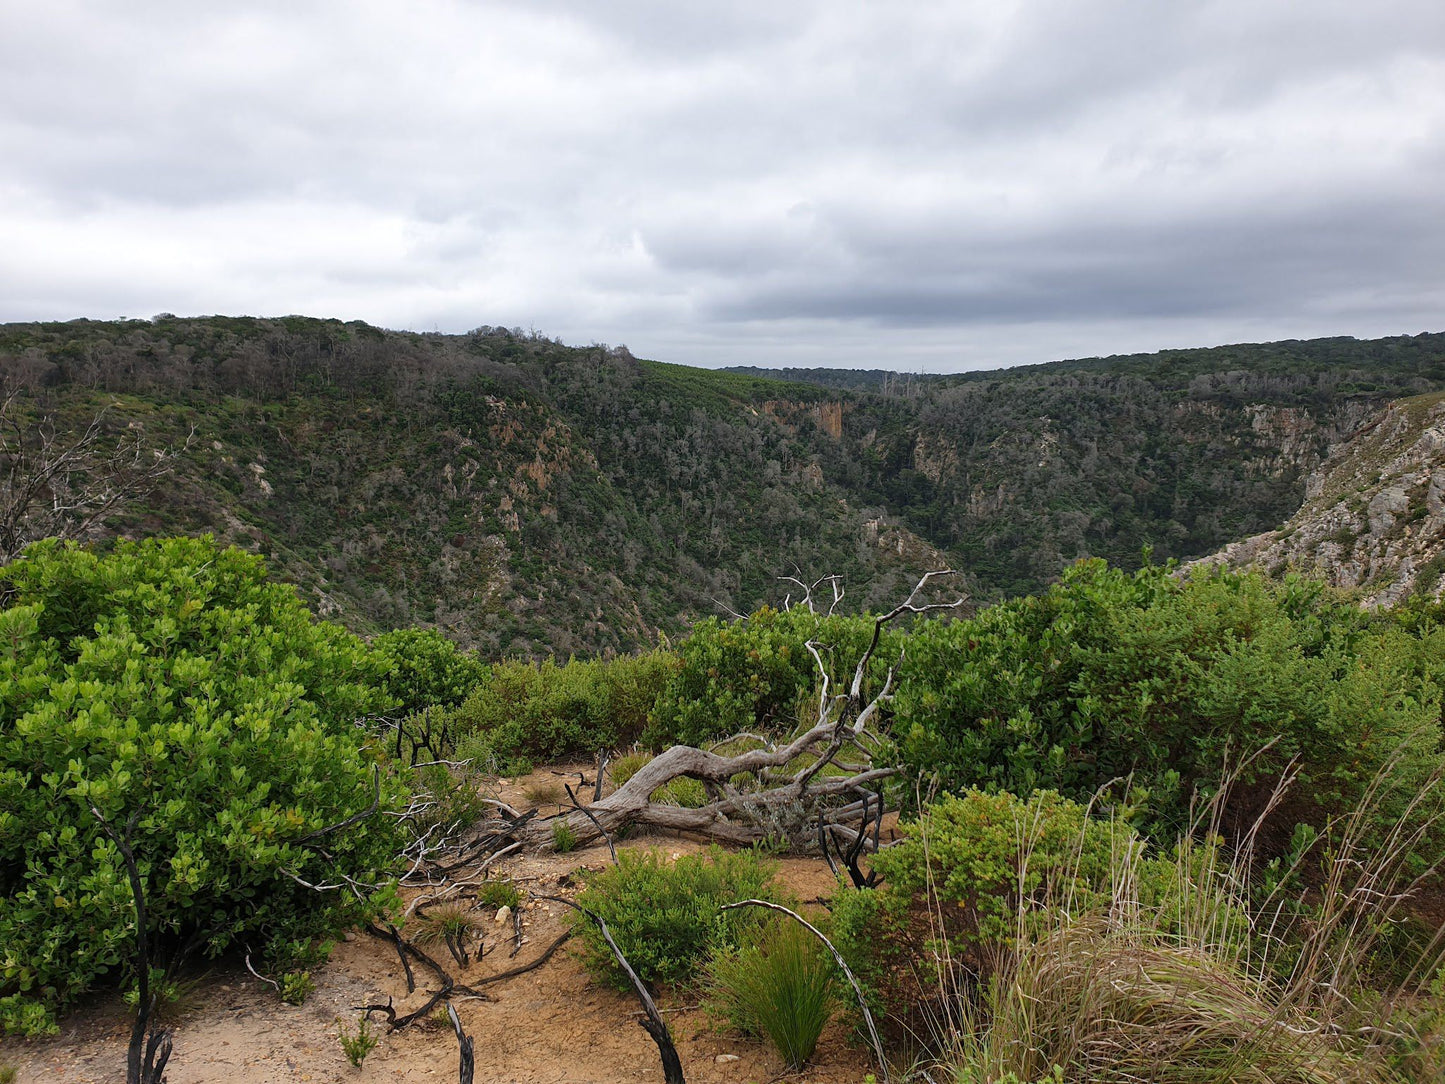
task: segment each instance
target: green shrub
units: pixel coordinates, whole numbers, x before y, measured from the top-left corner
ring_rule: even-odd
[[[1439,675],[1445,666],[1445,643],[1366,618],[1313,583],[1292,579],[1278,586],[1256,576],[1217,571],[1179,578],[1163,567],[1126,574],[1095,561],[1078,564],[1045,595],[1006,602],[965,621],[922,623],[910,638],[895,706],[895,736],[916,779],[938,774],[947,790],[976,787],[1024,793],[1047,787],[1082,802],[1113,781],[1131,776],[1135,789],[1129,803],[1140,827],[1166,842],[1188,827],[1190,798],[1217,788],[1225,760],[1246,761],[1225,819],[1247,822],[1286,764],[1298,757],[1298,792],[1311,796],[1305,808],[1294,802],[1288,813],[1316,824],[1352,808],[1379,767],[1403,750],[1403,758],[1390,775],[1397,801],[1378,809],[1384,830],[1441,761]],[[1289,825],[1269,838],[1289,838]]]
[[[636,739],[646,723],[649,711],[676,664],[671,652],[658,650],[646,655],[608,660],[571,660],[560,666],[549,660],[539,665],[518,660],[494,663],[485,682],[454,713],[451,721],[465,748],[467,735],[484,736],[490,756],[500,762],[516,764],[519,759],[547,762],[569,757],[592,757],[601,749],[611,749]]]
[[[659,697],[641,740],[650,747],[663,748],[673,744],[700,745],[744,731],[760,729],[790,731],[815,711],[819,670],[805,643],[814,639],[833,679],[848,680],[872,637],[874,620],[867,616],[820,616],[803,609],[779,611],[764,607],[741,622],[710,618],[699,622],[678,649],[679,668]],[[876,688],[897,656],[902,634],[887,628],[870,672]]]
[[[309,971],[291,971],[283,974],[281,981],[281,999],[290,1005],[302,1005],[315,989],[314,979]]]
[[[370,648],[382,663],[383,675],[380,684],[385,693],[397,702],[396,712],[405,717],[433,707],[457,707],[485,680],[488,667],[471,653],[465,652],[436,629],[408,628],[383,633],[371,641]]]
[[[505,777],[514,777],[529,774],[534,768],[534,763],[528,756],[515,752],[498,752],[492,736],[485,732],[475,732],[464,735],[457,741],[455,755],[460,760],[466,761],[472,769],[486,775]]]
[[[464,763],[455,768],[439,762],[412,768],[400,766],[396,769],[398,776],[409,785],[413,795],[427,799],[427,804],[423,811],[407,819],[406,831],[419,838],[439,829],[441,836],[450,835],[477,822],[489,808],[481,794],[481,773],[472,765]]]
[[[1021,931],[1020,914],[1046,914],[1056,907],[1082,912],[1108,899],[1113,861],[1141,846],[1127,827],[1087,818],[1085,808],[1046,790],[1022,800],[1010,794],[969,791],[960,796],[946,795],[925,809],[919,820],[904,827],[905,840],[876,854],[872,866],[884,879],[874,890],[842,889],[833,902],[833,938],[849,963],[883,1000],[914,1000],[929,977],[912,974],[913,964],[945,949],[978,973],[991,974],[1008,954]]]
[[[624,850],[618,854],[618,864],[590,878],[577,902],[600,915],[638,976],[649,984],[682,982],[691,979],[711,953],[738,946],[755,937],[762,923],[754,907],[721,913],[719,906],[747,898],[778,899],[769,884],[774,868],[753,851],[729,853],[715,846],[704,854],[682,856],[670,863],[658,851]],[[592,972],[620,989],[631,989],[628,981],[594,925],[581,915],[573,918],[582,939],[584,960]]]
[[[372,805],[376,757],[353,720],[381,706],[375,662],[356,638],[333,624],[313,622],[292,588],[268,581],[262,560],[203,538],[121,543],[106,557],[75,547],[42,542],[0,574],[0,815],[0,1019],[5,1029],[34,1032],[52,1027],[53,1015],[99,981],[128,971],[134,946],[134,906],[122,858],[89,811],[93,804],[119,833],[134,815],[133,844],[146,892],[153,952],[159,961],[186,943],[214,955],[239,942],[252,944],[276,972],[289,971],[293,948],[374,916],[393,899],[390,888],[365,897],[303,888],[291,875],[318,884],[344,874],[360,885],[386,881],[401,841],[394,816],[378,815],[325,837],[325,852],[302,838]],[[380,801],[383,814],[403,804],[400,784],[382,773]]]
[[[791,919],[777,918],[769,926],[763,940],[716,954],[709,968],[709,1001],[735,1028],[747,1034],[768,1038],[790,1069],[799,1069],[811,1058],[819,1038],[830,1017],[835,995],[835,965],[814,936]]]

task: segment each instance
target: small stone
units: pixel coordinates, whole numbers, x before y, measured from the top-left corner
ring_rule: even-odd
[[[500,924],[505,922],[511,917],[512,911],[510,905],[504,905],[498,909],[495,919],[495,923]]]
[[[510,780],[505,778],[498,778],[498,786],[506,786],[510,785]]]
[[[353,931],[347,931],[344,935],[344,941],[348,943],[355,942],[357,939],[357,934]]]
[[[739,1061],[740,1060],[740,1056],[732,1054],[718,1054],[715,1059],[716,1063],[723,1064]]]

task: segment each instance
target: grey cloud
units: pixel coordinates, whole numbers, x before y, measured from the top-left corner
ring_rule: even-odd
[[[0,319],[199,310],[306,311],[413,327],[520,324],[581,341],[627,342],[636,353],[710,364],[732,361],[962,366],[1284,334],[1381,333],[1437,326],[1445,291],[1445,202],[1437,193],[1445,148],[1445,7],[1428,0],[1159,4],[1142,0],[861,3],[682,5],[664,2],[323,0],[224,7],[152,0],[119,6],[79,0],[12,13],[0,58]]]

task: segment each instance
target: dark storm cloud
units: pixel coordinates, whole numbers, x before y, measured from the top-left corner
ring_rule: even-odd
[[[638,353],[683,361],[960,367],[1254,338],[1439,330],[1445,305],[1445,6],[1427,0],[1159,3],[1131,0],[964,3],[583,3],[579,0],[257,3],[240,6],[55,0],[6,13],[0,49],[0,319],[148,314],[155,311],[308,312],[421,328],[521,323],[576,341],[625,341]]]

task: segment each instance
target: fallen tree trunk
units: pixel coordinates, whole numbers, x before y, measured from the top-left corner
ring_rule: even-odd
[[[798,846],[812,845],[820,812],[827,819],[836,806],[849,806],[858,795],[876,791],[878,784],[899,772],[898,766],[873,764],[871,727],[876,725],[882,707],[892,698],[897,665],[889,670],[881,690],[870,698],[864,696],[864,678],[885,626],[903,614],[960,607],[965,599],[939,604],[916,604],[915,600],[931,579],[954,574],[953,570],[925,573],[903,604],[874,619],[873,634],[846,687],[834,688],[816,642],[806,643],[822,675],[815,723],[779,746],[752,735],[759,747],[728,755],[689,746],[673,746],[652,759],[612,794],[581,807],[511,827],[487,825],[495,835],[539,850],[552,847],[556,822],[564,821],[578,844],[590,843],[633,825],[696,833],[719,841],[745,845],[782,834]],[[683,777],[701,780],[712,799],[702,807],[690,808],[651,800],[654,793],[671,781]],[[751,777],[757,784],[743,788],[732,781],[739,776]],[[838,759],[846,751],[850,755],[846,765]]]

